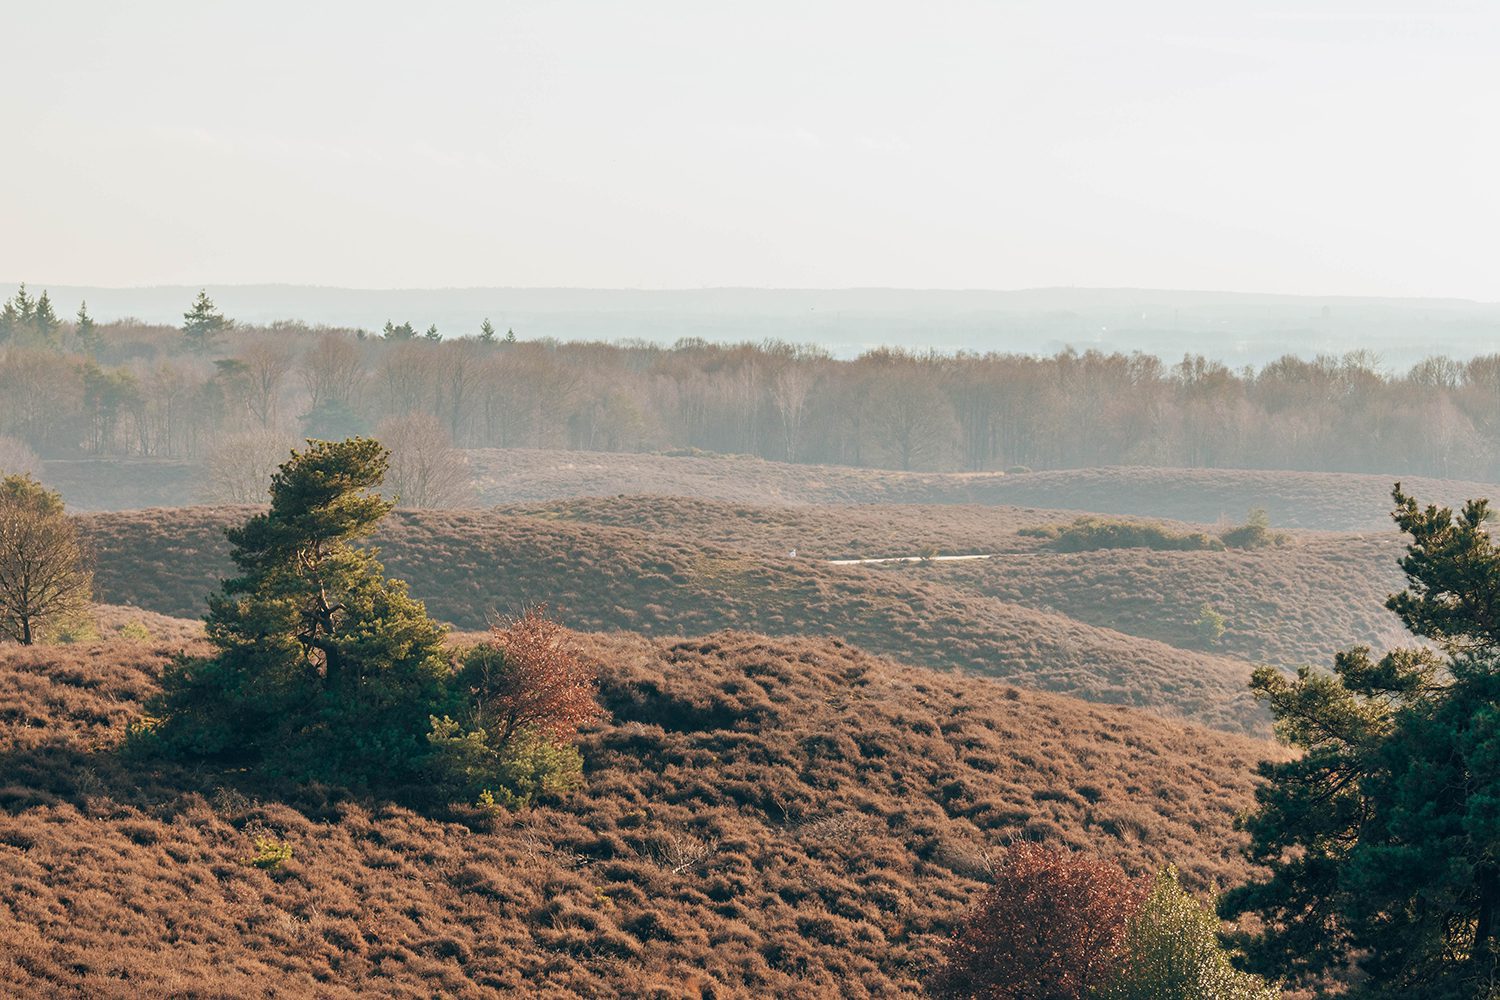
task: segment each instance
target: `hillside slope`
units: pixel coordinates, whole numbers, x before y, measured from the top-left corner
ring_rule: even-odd
[[[1094,701],[1141,706],[1232,730],[1263,731],[1266,720],[1245,689],[1250,666],[1227,657],[1187,651],[934,583],[902,579],[865,567],[833,567],[809,560],[765,559],[734,549],[694,544],[633,530],[479,511],[397,513],[388,518],[374,539],[389,573],[406,581],[436,617],[465,628],[482,627],[491,613],[513,614],[529,603],[546,603],[572,627],[593,630],[623,629],[651,634],[694,634],[722,628],[746,628],[775,635],[839,637],[908,662],[943,669],[959,667]],[[205,598],[228,568],[222,528],[243,518],[245,510],[199,508],[90,516],[83,521],[99,552],[96,581],[102,599],[182,616],[200,615]]]
[[[1250,508],[1265,508],[1277,526],[1332,531],[1376,531],[1390,528],[1390,488],[1398,478],[1422,501],[1453,505],[1471,497],[1500,495],[1497,485],[1409,476],[1287,471],[1121,467],[1024,473],[913,473],[844,467],[793,465],[740,456],[669,456],[514,449],[469,452],[482,499],[489,504],[531,503],[556,499],[641,494],[671,495],[762,505],[869,504],[972,504],[1013,506],[1167,518],[1197,523],[1242,519]]]
[[[1195,626],[1206,604],[1225,618],[1225,634],[1208,648],[1248,661],[1288,666],[1330,663],[1334,653],[1360,643],[1380,649],[1414,641],[1397,617],[1384,608],[1385,597],[1405,585],[1397,562],[1403,550],[1399,535],[1303,535],[1287,546],[1254,550],[1200,551],[1107,550],[1071,553],[1039,549],[1030,553],[1004,553],[989,561],[892,564],[884,569],[896,577],[936,581],[961,590],[1060,613],[1077,620],[1185,648],[1205,648]]]
[[[1195,624],[1205,603],[1227,618],[1226,634],[1212,649],[1244,660],[1287,665],[1327,661],[1334,652],[1360,642],[1383,648],[1411,638],[1384,605],[1386,595],[1402,586],[1400,536],[1394,529],[1383,533],[1292,532],[1285,546],[1258,550],[1162,551],[1141,548],[1059,553],[1044,540],[1019,534],[1023,528],[1071,523],[1077,514],[1028,508],[963,505],[871,505],[812,507],[766,507],[697,499],[644,496],[584,499],[503,508],[537,518],[620,527],[636,526],[659,536],[687,538],[780,558],[795,548],[800,558],[819,559],[986,553],[993,557],[985,561],[893,563],[880,568],[895,579],[928,581],[1187,649],[1203,649]],[[1151,520],[1178,532],[1212,530],[1209,526]]]
[[[1246,874],[1232,817],[1250,802],[1253,764],[1272,746],[1146,715],[888,663],[840,643],[722,633],[691,641],[598,635],[579,640],[601,671],[601,696],[613,717],[584,735],[588,787],[556,803],[491,821],[463,813],[445,822],[331,789],[273,787],[239,775],[147,765],[111,751],[176,646],[137,644],[0,650],[0,752],[5,774],[0,793],[0,988],[11,994],[57,997],[479,997],[512,990],[534,996],[914,996],[944,937],[985,882],[987,854],[1017,836],[1091,849],[1141,871],[1174,861],[1194,885],[1235,883]],[[257,835],[287,842],[294,855],[276,874],[248,866]]]

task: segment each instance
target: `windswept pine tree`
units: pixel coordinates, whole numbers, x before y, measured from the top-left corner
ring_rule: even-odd
[[[228,532],[237,573],[210,602],[206,632],[219,653],[208,659],[184,663],[164,680],[163,738],[191,753],[265,761],[276,769],[306,776],[338,776],[349,780],[410,777],[423,748],[445,669],[443,630],[399,582],[388,579],[372,551],[355,543],[369,533],[392,506],[375,492],[386,470],[387,453],[375,440],[355,439],[339,442],[314,441],[284,464],[271,480],[270,509]]]
[[[1292,680],[1269,668],[1256,672],[1253,685],[1275,715],[1280,736],[1300,752],[1291,760],[1261,765],[1267,784],[1257,792],[1258,809],[1248,820],[1251,859],[1269,874],[1226,895],[1221,911],[1227,915],[1258,914],[1266,929],[1248,943],[1263,968],[1316,973],[1354,965],[1362,972],[1361,996],[1465,1000],[1493,996],[1500,979],[1500,553],[1490,533],[1488,501],[1472,500],[1457,514],[1448,508],[1422,507],[1396,485],[1394,520],[1411,539],[1402,564],[1409,585],[1387,604],[1427,646],[1395,650],[1377,659],[1364,647],[1338,655],[1332,673],[1304,668]]]

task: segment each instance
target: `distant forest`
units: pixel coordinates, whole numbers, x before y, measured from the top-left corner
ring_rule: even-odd
[[[1200,355],[1170,363],[1149,355],[1066,351],[1049,357],[1003,354],[920,354],[885,348],[840,361],[817,348],[776,342],[727,346],[686,338],[669,347],[636,342],[558,343],[485,328],[458,339],[403,321],[378,333],[283,323],[237,326],[200,295],[179,327],[91,320],[85,306],[65,320],[46,297],[22,289],[0,309],[0,435],[18,438],[44,458],[130,455],[199,460],[247,430],[329,438],[372,432],[387,421],[422,413],[435,419],[458,448],[523,447],[618,451],[702,450],[779,460],[916,470],[1054,469],[1112,464],[1378,472],[1500,480],[1500,353],[1459,361],[1435,356],[1402,373],[1385,372],[1371,353],[1278,360],[1258,368],[1232,369]]]

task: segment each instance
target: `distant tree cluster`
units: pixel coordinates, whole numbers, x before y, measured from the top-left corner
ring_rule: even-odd
[[[933,995],[948,1000],[1271,1000],[1279,994],[1261,979],[1235,970],[1218,937],[1218,920],[1210,909],[1182,890],[1175,871],[1167,868],[1146,884],[1129,879],[1119,865],[1081,853],[1024,842],[1009,849],[996,867],[993,884],[955,933],[946,950],[944,962],[928,985]]]
[[[82,308],[74,321],[60,321],[45,293],[36,297],[22,287],[0,312],[0,434],[18,438],[45,457],[97,454],[204,458],[223,446],[224,437],[253,427],[274,429],[290,439],[370,434],[385,421],[420,415],[437,421],[453,446],[652,451],[690,448],[782,460],[918,470],[1052,469],[1109,464],[1382,471],[1395,465],[1424,475],[1500,479],[1500,353],[1460,362],[1434,357],[1401,374],[1385,374],[1369,354],[1278,360],[1257,369],[1234,370],[1200,356],[1171,364],[1140,354],[1065,351],[1054,356],[913,354],[885,348],[840,361],[815,348],[778,343],[721,346],[690,338],[671,346],[523,341],[490,325],[446,337],[405,320],[380,332],[234,323],[203,293],[189,306],[180,329],[123,321],[97,324]]]
[[[387,788],[406,788],[492,804],[520,805],[573,786],[581,776],[581,761],[571,742],[578,728],[597,714],[592,676],[571,650],[566,633],[537,610],[497,632],[491,642],[467,651],[450,650],[443,629],[398,581],[388,579],[372,550],[359,544],[393,506],[378,493],[389,454],[374,440],[354,438],[340,442],[313,441],[282,463],[270,481],[269,508],[228,533],[237,572],[211,600],[205,626],[217,655],[178,661],[166,674],[151,719],[136,728],[134,744],[184,757],[251,766],[292,777]]]
[[[1243,525],[1222,528],[1214,534],[1203,532],[1181,532],[1164,525],[1140,519],[1125,520],[1091,515],[1080,517],[1068,525],[1051,525],[1019,529],[1018,535],[1047,539],[1051,547],[1061,552],[1077,552],[1125,548],[1146,548],[1165,551],[1243,549],[1267,548],[1288,543],[1288,535],[1271,530],[1268,514],[1262,509],[1252,509]]]

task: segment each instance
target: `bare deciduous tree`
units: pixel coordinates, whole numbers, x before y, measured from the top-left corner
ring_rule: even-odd
[[[31,646],[49,624],[87,610],[91,599],[92,579],[85,547],[72,520],[66,516],[61,498],[28,476],[12,475],[0,480],[0,637]]]
[[[363,375],[363,364],[358,342],[350,335],[331,331],[322,333],[302,357],[300,376],[308,395],[309,409],[315,409],[326,404],[351,405],[355,389]]]
[[[203,494],[206,501],[219,504],[263,503],[267,500],[271,477],[280,465],[287,460],[295,443],[290,436],[276,429],[260,428],[225,436],[207,459]]]
[[[0,476],[20,475],[27,476],[36,476],[40,473],[41,465],[39,458],[23,441],[13,437],[0,435]]]
[[[271,339],[261,339],[246,346],[236,358],[243,366],[248,386],[247,401],[252,414],[263,427],[269,427],[274,422],[282,382],[291,370],[293,362],[293,352],[282,343]]]
[[[429,414],[417,413],[385,420],[377,430],[377,438],[390,452],[389,468],[385,477],[383,491],[404,508],[448,508],[460,506],[471,499],[474,488],[466,457],[454,447],[443,422]]]

